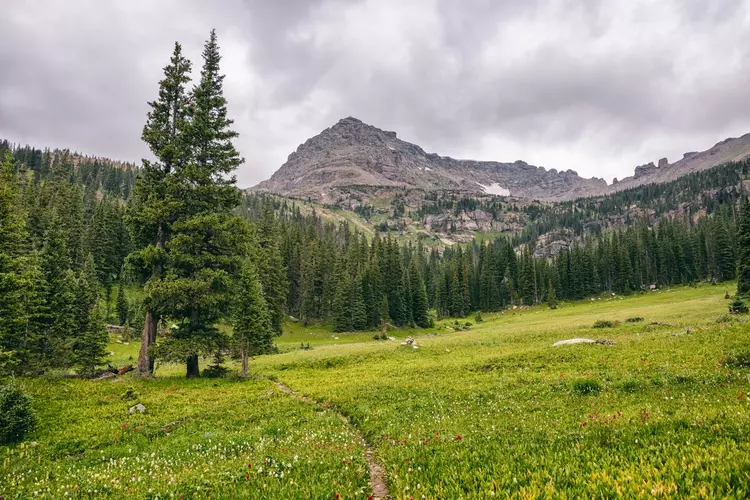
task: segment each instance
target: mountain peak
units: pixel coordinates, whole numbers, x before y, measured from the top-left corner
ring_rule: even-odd
[[[301,144],[273,176],[252,189],[290,196],[330,202],[354,190],[365,195],[395,189],[448,190],[466,193],[468,195],[501,194],[530,199],[549,200],[570,199],[606,190],[606,182],[600,179],[584,179],[572,172],[559,172],[530,165],[523,161],[503,162],[460,160],[425,152],[420,146],[398,139],[396,132],[385,131],[349,115]]]

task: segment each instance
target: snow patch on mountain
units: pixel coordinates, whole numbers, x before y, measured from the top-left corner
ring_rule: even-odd
[[[478,185],[488,194],[496,195],[501,196],[510,196],[510,191],[499,184],[494,182],[487,186],[477,182]]]

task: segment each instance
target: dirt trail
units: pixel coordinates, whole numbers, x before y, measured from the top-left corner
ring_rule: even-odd
[[[384,500],[390,498],[389,490],[385,481],[385,472],[381,464],[375,457],[373,449],[365,439],[363,434],[351,422],[348,417],[330,408],[324,408],[321,404],[306,396],[300,395],[282,382],[273,381],[279,390],[292,396],[298,400],[306,403],[313,404],[321,408],[333,411],[345,423],[355,431],[365,450],[365,457],[369,467],[370,483],[370,488],[372,492],[372,498],[375,500]]]

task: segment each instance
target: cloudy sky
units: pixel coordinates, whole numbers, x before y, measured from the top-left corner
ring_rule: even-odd
[[[148,154],[140,138],[149,100],[153,99],[175,40],[179,40],[197,68],[202,45],[212,27],[218,31],[229,110],[241,135],[237,145],[247,161],[238,173],[239,185],[248,187],[270,176],[299,144],[345,116],[354,116],[436,153],[462,158],[508,161],[519,159],[549,168],[572,169],[587,177],[622,177],[631,173],[634,166],[666,156],[673,162],[686,151],[706,149],[722,139],[750,132],[750,0],[356,0],[2,0],[0,20],[0,137],[37,146],[67,147],[92,154],[136,161]]]

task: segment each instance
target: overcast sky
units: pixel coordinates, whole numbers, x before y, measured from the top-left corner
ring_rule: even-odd
[[[673,162],[686,151],[706,149],[721,140],[750,132],[750,0],[204,0],[2,0],[0,7],[0,137],[38,146],[66,147],[91,154],[136,161],[148,154],[140,138],[149,100],[154,99],[175,39],[180,41],[198,70],[202,46],[211,28],[217,28],[230,113],[240,134],[237,144],[246,161],[237,174],[240,186],[247,187],[269,177],[298,145],[345,116],[353,116],[434,152],[459,158],[510,161],[519,159],[549,168],[572,169],[587,177],[625,177],[635,166],[666,156]]]

